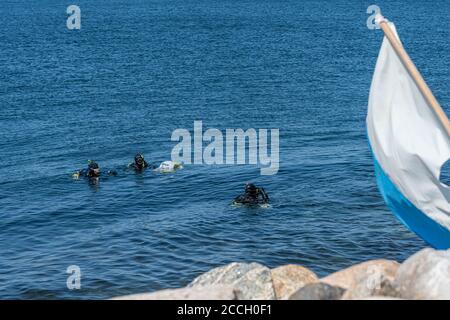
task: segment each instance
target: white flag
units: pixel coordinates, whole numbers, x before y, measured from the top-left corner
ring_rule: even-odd
[[[425,99],[392,47],[388,39],[384,38],[373,77],[368,104],[367,127],[370,144],[374,158],[378,186],[387,204],[399,219],[410,229],[435,248],[444,249],[450,248],[450,188],[439,180],[441,168],[450,157],[450,140],[444,128]],[[388,24],[398,38],[394,24]]]

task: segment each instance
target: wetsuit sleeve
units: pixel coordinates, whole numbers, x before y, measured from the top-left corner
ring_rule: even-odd
[[[79,179],[81,177],[85,177],[86,175],[86,170],[82,169],[84,170],[78,170],[73,173],[72,176],[75,179]]]
[[[157,169],[159,167],[160,163],[161,162],[153,162],[149,164],[147,162],[147,166],[152,169]]]
[[[267,202],[265,203],[269,202],[269,197],[267,193],[265,192],[264,188],[260,188],[262,189],[259,189],[259,192],[264,202]]]

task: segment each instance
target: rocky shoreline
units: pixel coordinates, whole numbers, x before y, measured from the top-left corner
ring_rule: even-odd
[[[184,288],[163,290],[154,292],[130,295],[113,298],[115,300],[275,300],[375,300],[420,299],[450,299],[450,250],[442,251],[426,248],[413,255],[401,264],[395,261],[382,259],[363,262],[320,278],[313,271],[298,265],[286,265],[271,269],[258,263],[231,263],[227,265],[215,268],[199,276]]]

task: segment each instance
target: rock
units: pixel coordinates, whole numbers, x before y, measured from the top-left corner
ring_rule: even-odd
[[[342,300],[354,300],[367,299],[376,296],[397,297],[398,293],[394,286],[392,281],[387,278],[382,274],[374,274],[373,276],[363,277],[355,284],[348,289],[342,297]]]
[[[313,272],[301,266],[295,265],[284,265],[271,270],[271,274],[276,298],[285,300],[286,299],[299,289],[307,284],[312,283],[318,281],[317,275]]]
[[[257,299],[266,300],[275,299],[275,295],[272,280],[270,269],[258,263],[231,263],[221,267],[215,268],[201,275],[192,281],[188,286],[189,287],[217,285],[227,285],[237,289],[237,299],[245,299],[252,300]]]
[[[293,294],[289,298],[289,300],[339,300],[345,292],[345,289],[336,286],[332,286],[325,283],[316,282],[318,283],[311,283],[306,285],[298,290]]]
[[[380,282],[381,280],[386,279],[392,282],[399,266],[399,263],[395,261],[382,259],[378,260],[373,260],[364,262],[350,267],[336,272],[320,280],[322,282],[334,286],[343,287],[341,288],[348,289],[354,287],[364,282],[369,283],[372,285]]]
[[[409,258],[402,264],[398,270],[394,283],[395,287],[399,292],[400,297],[406,299],[450,299],[450,251],[440,251],[428,248],[420,251]]]
[[[363,298],[361,299],[356,299],[359,300],[404,300],[399,298],[388,296],[372,296],[370,297]]]
[[[174,289],[170,289],[158,291],[150,293],[145,293],[129,295],[112,298],[112,300],[235,300],[237,296],[237,292],[234,288],[227,286],[210,286],[206,287],[198,286],[198,287]]]

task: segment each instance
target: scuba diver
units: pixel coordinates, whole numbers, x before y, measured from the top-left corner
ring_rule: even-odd
[[[129,164],[129,168],[130,167],[137,171],[141,171],[149,166],[149,165],[145,160],[143,155],[139,153],[137,154],[136,154],[134,158],[134,162]]]
[[[183,168],[182,164],[176,162],[170,161],[164,161],[158,165],[156,162],[151,163],[147,163],[144,158],[143,154],[137,153],[134,158],[134,162],[130,163],[128,167],[133,169],[138,172],[142,172],[145,168],[149,168],[154,169],[152,170],[156,172],[167,173],[174,172],[179,169]]]
[[[269,197],[268,195],[263,188],[257,188],[254,184],[250,183],[245,184],[245,193],[239,196],[234,199],[233,204],[239,204],[249,206],[254,206],[264,204],[262,205],[270,203],[269,202]]]
[[[85,169],[80,170],[76,172],[72,175],[74,179],[78,179],[81,177],[86,177],[90,179],[96,180],[96,179],[100,178],[101,174],[100,168],[98,164],[94,161],[90,160],[88,160],[88,167]],[[107,170],[107,175],[111,175],[116,176],[117,172],[113,170],[109,170],[108,172]]]

